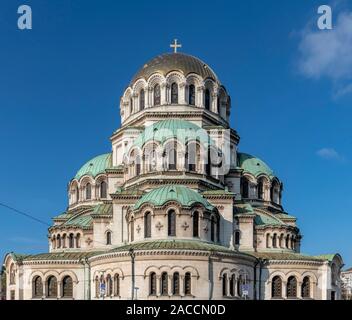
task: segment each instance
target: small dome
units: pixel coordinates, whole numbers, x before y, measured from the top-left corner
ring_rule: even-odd
[[[150,141],[157,141],[163,143],[169,139],[176,138],[180,143],[185,144],[189,141],[194,140],[201,142],[204,146],[211,145],[215,145],[214,141],[211,139],[205,130],[193,123],[188,121],[176,119],[171,119],[160,121],[147,127],[136,139],[132,147],[139,147],[141,150],[145,144]]]
[[[272,178],[275,176],[274,173],[267,164],[260,159],[251,155],[243,153],[238,153],[238,166],[246,172],[250,173],[256,177],[262,174],[264,174]]]
[[[139,70],[130,83],[133,83],[140,78],[144,78],[146,80],[154,73],[158,72],[166,76],[169,72],[174,71],[179,71],[186,76],[189,74],[194,73],[200,75],[203,79],[210,78],[215,81],[217,80],[217,76],[209,66],[205,63],[199,59],[193,56],[180,53],[168,53],[157,56],[145,64],[142,69]]]
[[[86,175],[90,176],[94,178],[95,177],[99,174],[104,173],[106,169],[112,166],[112,156],[111,152],[106,154],[100,155],[92,159],[83,165],[76,174],[74,178],[78,180],[85,175]]]
[[[155,206],[160,206],[164,205],[167,201],[176,201],[183,206],[189,207],[197,203],[201,204],[209,210],[213,210],[214,208],[202,195],[195,191],[186,187],[177,185],[171,185],[165,186],[152,190],[141,197],[134,206],[134,210],[138,210],[144,203],[149,203]]]

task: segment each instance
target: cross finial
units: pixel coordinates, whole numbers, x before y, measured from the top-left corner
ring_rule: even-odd
[[[174,39],[174,43],[169,46],[174,49],[174,53],[177,53],[177,49],[182,47],[182,45],[180,44],[178,44],[178,40],[176,39]]]

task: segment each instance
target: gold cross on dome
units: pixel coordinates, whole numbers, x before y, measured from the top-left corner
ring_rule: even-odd
[[[178,40],[176,39],[174,39],[174,43],[169,45],[171,46],[170,47],[174,49],[174,53],[177,53],[177,49],[182,47],[182,44],[178,44]]]

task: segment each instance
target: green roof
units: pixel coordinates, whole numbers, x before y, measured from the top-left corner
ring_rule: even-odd
[[[332,261],[336,255],[337,254],[323,254],[325,255],[321,255],[313,256],[316,258],[324,260]]]
[[[245,252],[248,254],[254,256],[258,258],[270,260],[294,260],[315,261],[323,261],[326,260],[319,257],[306,255],[302,254],[285,252]]]
[[[111,215],[112,217],[113,211],[112,204],[110,203],[104,203],[106,204],[101,204],[94,207],[92,215]]]
[[[234,213],[237,214],[254,214],[254,210],[252,206],[250,204],[244,203],[240,203],[235,205],[234,206]]]
[[[183,145],[189,141],[196,140],[200,142],[205,146],[211,145],[215,145],[206,131],[197,125],[191,122],[183,120],[177,119],[168,119],[156,123],[145,128],[145,129],[136,139],[132,147],[139,147],[141,150],[145,144],[150,141],[156,141],[162,143],[170,139],[175,138]]]
[[[266,215],[258,212],[255,212],[256,215],[255,220],[254,219],[256,225],[285,225],[281,220],[275,217],[270,215]]]
[[[237,253],[235,251],[230,249],[230,248],[212,243],[195,240],[180,240],[174,239],[176,240],[156,240],[139,242],[130,244],[112,249],[111,251],[114,252],[134,250],[150,250],[171,249],[194,250],[214,251],[219,252]]]
[[[82,177],[86,175],[93,177],[93,178],[100,174],[106,172],[104,171],[112,166],[112,156],[111,152],[106,154],[100,155],[90,160],[82,166],[76,174],[74,178],[78,180]]]
[[[44,253],[33,255],[29,255],[24,258],[23,261],[29,261],[50,260],[57,260],[55,261],[64,260],[71,260],[76,261],[81,259],[84,258],[90,257],[98,254],[102,252],[57,252],[55,253]]]
[[[172,200],[177,202],[184,206],[189,207],[197,203],[201,204],[209,210],[213,210],[214,208],[202,195],[195,191],[186,187],[177,185],[170,185],[158,188],[151,191],[142,196],[137,202],[134,207],[135,210],[139,209],[144,203],[149,203],[155,206],[162,206],[167,202]]]
[[[85,229],[89,228],[92,226],[92,222],[93,218],[92,219],[91,215],[85,215],[77,217],[75,216],[70,219],[64,223],[64,226],[72,226],[79,227]]]
[[[256,177],[262,174],[264,174],[272,178],[274,177],[274,173],[267,164],[260,159],[251,155],[243,153],[238,153],[238,164],[240,168],[244,170],[244,172],[250,173]]]

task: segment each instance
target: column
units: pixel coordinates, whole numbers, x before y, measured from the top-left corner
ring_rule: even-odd
[[[302,299],[302,293],[301,295],[302,291],[302,282],[298,282],[297,285],[297,297],[298,299]]]
[[[161,277],[162,276],[158,275],[156,277],[156,295],[158,298],[161,294]]]
[[[197,88],[196,105],[198,107],[202,107],[200,108],[204,107],[204,93],[205,87],[203,86],[201,86]]]
[[[179,84],[179,102],[180,104],[184,104],[188,103],[186,101],[186,84],[187,83],[183,82]]]
[[[211,111],[215,113],[217,113],[217,98],[218,96],[216,91],[214,91],[213,93],[212,91],[211,98]]]
[[[282,295],[283,299],[287,299],[287,283],[288,282],[284,281],[282,283]]]
[[[60,299],[61,299],[62,286],[62,282],[60,281],[58,281],[57,284],[57,298]]]
[[[138,104],[138,96],[135,92],[132,96],[133,109],[133,113],[135,113],[139,111]]]
[[[161,105],[163,105],[167,104],[167,85],[166,83],[162,83],[160,87],[161,87]]]
[[[172,286],[172,277],[173,279],[172,275],[168,275],[168,295],[171,296],[172,296],[173,289]]]
[[[145,108],[149,108],[152,107],[152,95],[153,89],[152,87],[148,87],[147,86],[146,91]]]
[[[180,275],[180,296],[183,297],[185,296],[185,286],[184,275]]]
[[[230,278],[229,274],[226,278],[227,283],[226,290],[226,296],[229,297],[230,295]]]

